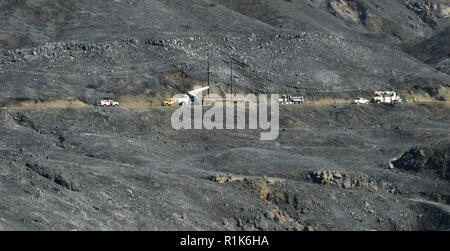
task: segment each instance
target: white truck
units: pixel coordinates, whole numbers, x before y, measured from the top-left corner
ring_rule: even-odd
[[[303,96],[299,96],[295,97],[286,95],[282,95],[280,99],[279,98],[279,103],[282,104],[299,104],[304,102],[304,98]]]
[[[101,100],[100,101],[100,106],[107,107],[117,107],[119,106],[119,102],[115,101],[112,99],[108,97],[106,97]]]
[[[402,100],[398,94],[396,92],[392,91],[375,91],[374,93],[374,97],[372,97],[371,102],[374,103],[391,104],[395,104],[401,102]]]
[[[370,101],[368,99],[360,97],[357,98],[353,100],[352,99],[352,104],[368,104]]]

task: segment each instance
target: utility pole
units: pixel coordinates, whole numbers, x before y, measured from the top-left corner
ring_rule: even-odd
[[[208,86],[209,88],[210,86],[210,51],[208,47],[207,58],[207,78]],[[209,97],[210,91],[210,90],[208,87],[208,95]]]
[[[232,59],[230,56],[230,79],[231,91],[231,95],[233,95],[233,76],[232,63]]]

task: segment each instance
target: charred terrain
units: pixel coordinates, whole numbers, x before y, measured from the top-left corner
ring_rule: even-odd
[[[0,4],[0,115],[0,230],[450,230],[450,187],[449,182],[450,142],[449,125],[450,121],[449,34],[450,5],[447,1],[429,0],[162,0],[66,1],[2,0]],[[233,62],[233,93],[305,95],[305,104],[280,106],[280,135],[275,141],[260,141],[260,130],[173,130],[170,117],[177,107],[159,107],[163,99],[207,83],[207,54],[210,50],[211,81],[223,83],[212,92],[230,93],[229,62]],[[369,97],[375,89],[397,91],[405,101],[394,106],[380,104],[350,105],[351,98]],[[120,101],[120,108],[97,107],[96,103],[106,95]]]

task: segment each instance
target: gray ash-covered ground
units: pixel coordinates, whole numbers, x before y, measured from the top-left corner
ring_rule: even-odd
[[[13,3],[7,1],[1,6],[5,16],[0,22],[7,29],[0,37],[4,45],[0,60],[3,91],[0,95],[0,103],[8,103],[18,99],[45,99],[72,96],[92,104],[102,95],[146,94],[161,103],[161,93],[188,91],[191,86],[180,86],[179,79],[170,78],[174,74],[185,74],[205,85],[207,50],[211,51],[211,77],[212,81],[229,82],[229,56],[233,58],[235,90],[258,93],[275,93],[288,92],[313,96],[324,95],[350,98],[349,93],[369,93],[376,89],[385,88],[401,91],[403,95],[424,94],[426,89],[437,89],[433,96],[437,97],[440,87],[448,87],[448,76],[414,58],[394,47],[403,41],[420,41],[432,35],[434,30],[403,4],[380,1],[379,12],[386,16],[386,20],[378,25],[403,24],[399,21],[420,23],[424,31],[405,27],[413,35],[397,38],[391,34],[380,31],[375,33],[360,24],[342,20],[330,12],[325,1],[262,1],[255,5],[252,1],[210,1],[204,0],[186,1],[73,1],[37,2],[24,0]],[[448,18],[441,13],[435,27],[436,31],[448,24]],[[260,18],[280,16],[281,23],[293,23],[291,28]],[[366,1],[366,6],[372,6],[372,1]],[[32,41],[23,45],[26,40],[23,35]],[[259,15],[253,16],[243,10]],[[348,9],[349,3],[341,8]],[[395,39],[396,43],[386,42]],[[393,15],[400,10],[402,14]]]
[[[404,49],[409,53],[422,61],[434,66],[437,69],[445,73],[450,73],[450,61],[449,57],[450,53],[450,26],[448,26],[441,31],[440,31],[431,37],[412,44],[405,44]]]
[[[259,141],[259,131],[243,130],[186,130],[174,131],[170,126],[171,108],[153,108],[143,111],[135,111],[125,108],[112,109],[95,107],[59,109],[22,109],[16,108],[2,109],[1,179],[2,195],[1,225],[3,229],[127,229],[174,230],[179,229],[244,230],[373,230],[449,229],[450,223],[447,200],[450,190],[447,180],[405,172],[400,169],[390,167],[390,161],[398,158],[413,145],[448,136],[449,111],[446,105],[404,105],[389,107],[383,105],[363,106],[344,106],[336,121],[334,106],[301,106],[281,107],[281,134],[276,141]]]
[[[270,0],[265,1],[233,0],[191,0],[39,1],[0,1],[0,32],[0,230],[360,230],[450,230],[448,163],[450,110],[448,106],[450,78],[447,74],[447,35],[450,5],[446,1],[382,0]],[[247,93],[274,93],[306,96],[306,104],[280,106],[280,135],[275,141],[260,141],[260,130],[173,130],[169,121],[175,107],[158,107],[163,99],[206,83],[207,50],[211,53],[211,82],[222,82],[221,87],[212,90],[221,94],[229,92],[229,61],[233,60],[233,91]],[[395,105],[349,105],[351,99],[359,96],[370,97],[374,90],[395,90],[406,102]],[[101,108],[94,105],[105,95],[120,101],[120,108]]]

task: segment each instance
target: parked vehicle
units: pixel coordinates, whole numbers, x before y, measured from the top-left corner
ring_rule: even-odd
[[[279,103],[282,104],[299,104],[304,102],[304,98],[303,96],[299,96],[295,97],[287,95],[282,95],[280,99],[279,98]]]
[[[401,102],[402,100],[398,94],[396,92],[392,91],[375,91],[374,93],[374,97],[372,97],[371,101],[372,103],[376,103],[393,104]]]
[[[185,94],[178,98],[169,98],[163,101],[161,105],[164,106],[180,105],[184,105],[193,104],[199,102],[201,103],[202,98],[198,96],[202,93],[202,92],[211,88],[216,87],[220,85],[220,83],[217,83],[212,85],[203,87],[190,91],[186,94]]]
[[[106,97],[102,99],[99,104],[104,107],[117,107],[119,106],[119,102],[115,101],[112,99],[108,97]]]
[[[368,99],[360,97],[357,98],[352,101],[352,104],[368,104],[370,101]]]

